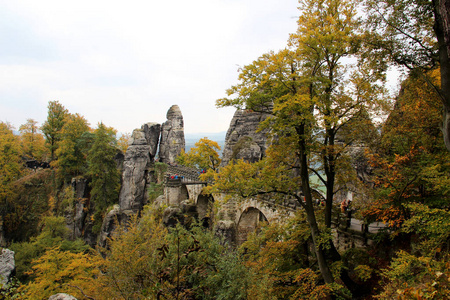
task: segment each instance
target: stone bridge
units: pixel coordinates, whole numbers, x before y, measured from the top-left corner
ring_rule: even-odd
[[[246,241],[248,234],[256,230],[261,222],[282,222],[294,216],[296,210],[301,209],[301,205],[295,199],[289,198],[274,200],[268,195],[254,197],[243,200],[239,200],[226,194],[219,194],[207,195],[202,193],[203,188],[209,184],[199,178],[200,170],[179,166],[168,165],[165,176],[164,203],[169,206],[180,207],[187,204],[195,206],[197,219],[204,224],[211,224],[215,221],[217,231],[232,245],[239,245]],[[335,239],[339,248],[344,249],[357,246],[364,246],[370,243],[371,236],[383,225],[371,225],[368,230],[364,230],[360,220],[352,219],[349,226],[343,225],[349,222],[343,215],[335,224],[334,233]],[[323,197],[322,192],[314,190],[314,198],[320,201]]]

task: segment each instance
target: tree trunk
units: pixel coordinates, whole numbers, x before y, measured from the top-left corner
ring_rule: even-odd
[[[326,185],[326,196],[325,217],[325,225],[327,228],[331,228],[332,222],[332,211],[334,192],[335,172],[331,171],[326,173],[327,178]]]
[[[315,215],[315,212],[311,192],[309,181],[308,167],[307,160],[306,144],[304,137],[305,125],[301,125],[297,127],[297,133],[300,138],[299,145],[300,155],[299,153],[300,163],[300,174],[302,186],[302,190],[305,198],[305,209],[307,216],[308,223],[310,228],[315,252],[317,258],[320,271],[325,283],[333,283],[334,281],[333,276],[327,263],[324,251],[320,245],[319,241],[320,239],[320,233]]]
[[[449,58],[450,50],[450,27],[449,29],[450,21],[450,0],[433,0],[435,20],[434,29],[438,41],[439,51],[439,57],[441,81],[441,88],[440,92],[444,107],[443,118],[443,129],[444,141],[447,148],[450,152],[450,56]]]

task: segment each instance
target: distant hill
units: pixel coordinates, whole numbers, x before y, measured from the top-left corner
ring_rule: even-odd
[[[215,133],[185,133],[186,152],[188,152],[195,144],[197,142],[202,138],[207,138],[218,143],[221,148],[222,149],[218,152],[221,156],[225,142],[226,131],[223,132]]]

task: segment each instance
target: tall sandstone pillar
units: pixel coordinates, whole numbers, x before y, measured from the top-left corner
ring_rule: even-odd
[[[161,133],[159,155],[160,161],[166,163],[174,163],[176,158],[181,152],[185,150],[185,146],[184,125],[183,117],[180,109],[178,105],[174,105],[167,111],[167,121],[163,123],[161,129]]]

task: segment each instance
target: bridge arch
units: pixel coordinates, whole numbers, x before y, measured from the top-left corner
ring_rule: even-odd
[[[268,222],[266,216],[258,209],[254,207],[247,207],[241,214],[239,220],[237,224],[236,233],[236,244],[239,246],[247,240],[248,234],[255,231],[258,227],[261,222]]]
[[[214,199],[212,195],[199,194],[196,203],[198,218],[199,221],[204,227],[209,228],[212,226],[214,217]]]

